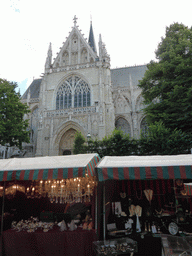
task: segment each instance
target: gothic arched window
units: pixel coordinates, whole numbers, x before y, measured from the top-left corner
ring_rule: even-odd
[[[74,105],[75,109],[77,107],[85,107],[90,106],[90,89],[87,83],[84,81],[80,79],[79,79],[77,83],[76,83],[74,95],[75,96],[74,101]]]
[[[65,81],[59,88],[57,93],[56,102],[56,109],[62,109],[71,108],[72,98],[72,92],[70,84],[69,85],[68,81]]]
[[[119,120],[118,118],[115,124],[115,127],[118,129],[122,130],[125,134],[129,134],[131,137],[131,128],[128,122],[128,121],[123,118],[119,118]]]
[[[64,82],[59,88],[57,92],[56,101],[56,109],[65,109],[70,108],[85,107],[90,106],[91,98],[90,88],[86,82],[80,78],[76,76],[71,76],[71,77],[64,81]],[[74,99],[71,98],[74,97]]]

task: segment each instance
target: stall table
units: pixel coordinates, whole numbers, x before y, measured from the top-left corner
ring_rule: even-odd
[[[167,235],[161,235],[162,243],[162,255],[165,256],[172,256],[170,255],[178,256],[191,256],[192,254],[192,246],[191,248],[192,241],[192,237],[182,237]]]
[[[14,230],[8,230],[3,232],[3,247],[4,255],[7,256],[53,256],[53,255],[58,256],[64,255],[67,256],[72,256],[76,255],[81,256],[92,256],[93,254],[92,245],[93,247],[93,242],[97,240],[96,234],[94,230],[89,231],[87,230],[83,230],[80,228],[74,231],[60,231],[59,227],[55,227],[47,232],[43,232],[42,230],[37,230],[34,232],[30,233],[26,231],[22,231],[18,232]]]

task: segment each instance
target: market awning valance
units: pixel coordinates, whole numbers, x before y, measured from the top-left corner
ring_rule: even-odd
[[[133,180],[139,180],[162,179],[192,179],[192,155],[177,155],[175,156],[131,156],[113,157],[107,156],[102,159],[97,165],[97,169],[98,177],[99,181],[112,180],[126,180],[124,179]]]
[[[58,156],[35,157],[31,158],[16,158],[4,159],[0,160],[0,181],[23,180],[39,180],[58,179],[62,179],[80,177],[84,177],[87,169],[88,176],[95,176],[95,165],[99,162],[100,158],[98,154],[78,154],[80,155]]]
[[[184,190],[182,191],[183,195],[192,196],[192,183],[188,184],[184,184]]]

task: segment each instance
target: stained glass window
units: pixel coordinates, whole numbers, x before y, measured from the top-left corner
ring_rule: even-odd
[[[84,80],[79,77],[75,76],[71,76],[71,77],[64,81],[62,85],[59,87],[56,98],[56,109],[65,109],[70,108],[85,107],[90,106],[91,100],[91,96],[90,89],[88,85]],[[72,106],[72,95],[74,95],[74,106]]]

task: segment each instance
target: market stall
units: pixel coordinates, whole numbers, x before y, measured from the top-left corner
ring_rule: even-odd
[[[96,240],[96,232],[94,231],[95,209],[95,192],[97,181],[95,174],[95,167],[100,159],[98,154],[83,154],[79,155],[43,157],[29,158],[17,158],[0,160],[0,193],[2,197],[2,207],[1,232],[3,240],[4,250],[8,252],[11,248],[13,244],[9,243],[20,244],[18,240],[24,237],[27,239],[26,245],[31,241],[37,246],[31,251],[31,255],[37,255],[33,250],[39,250],[37,242],[42,236],[42,247],[49,247],[46,243],[54,237],[60,236],[67,242],[70,238],[73,245],[62,246],[61,251],[59,255],[73,255],[74,246],[78,251],[77,235],[83,244],[90,240],[89,246],[84,246],[84,255],[90,255],[90,248],[92,248],[92,242]],[[23,218],[15,221],[16,223],[12,230],[3,231],[4,210],[6,206],[6,200],[7,198],[13,201],[17,198],[18,193],[23,195],[21,200],[16,202],[25,202],[25,207],[19,206],[18,210],[23,209],[18,216]],[[37,216],[31,216],[29,222],[29,216],[22,214],[26,208],[30,208],[33,203],[33,211]],[[47,221],[53,223],[53,226],[48,225],[43,228],[42,223]],[[61,246],[58,238],[55,248]],[[57,226],[59,221],[63,228]],[[46,205],[46,212],[43,208],[43,205]],[[38,255],[45,255],[42,248],[42,254]],[[57,209],[61,209],[57,215]],[[86,215],[82,219],[83,213]],[[11,241],[8,236],[12,237]],[[18,255],[22,255],[20,251]],[[68,231],[71,235],[67,234]],[[30,250],[30,246],[27,248]],[[24,251],[23,255],[26,255]]]
[[[192,155],[179,155],[175,156],[136,156],[112,157],[106,156],[98,163],[96,168],[99,182],[102,184],[103,192],[103,240],[112,236],[116,237],[125,236],[130,236],[134,233],[140,233],[141,236],[151,233],[157,234],[168,231],[172,232],[173,235],[179,232],[180,228],[183,230],[188,227],[189,221],[192,221],[191,215],[192,209],[192,204],[191,195],[185,193],[187,185],[192,179]]]

